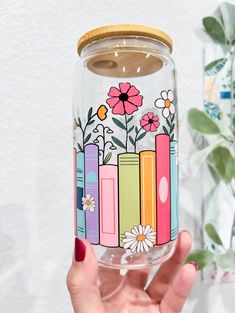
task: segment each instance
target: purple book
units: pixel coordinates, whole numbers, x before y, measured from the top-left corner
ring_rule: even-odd
[[[86,238],[93,244],[99,244],[99,194],[98,192],[99,188],[98,184],[99,180],[99,155],[98,146],[94,144],[89,144],[85,146],[85,189],[83,209],[86,211]]]

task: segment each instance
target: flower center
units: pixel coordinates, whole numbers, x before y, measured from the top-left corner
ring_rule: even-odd
[[[119,99],[122,101],[127,101],[129,97],[128,96],[126,93],[122,93],[119,95]]]
[[[138,235],[136,238],[137,241],[144,241],[145,239],[145,235]]]
[[[86,200],[85,203],[86,205],[90,205],[91,203],[91,201],[90,200]]]
[[[149,124],[153,124],[153,119],[149,119]]]
[[[170,107],[171,103],[169,99],[166,99],[165,102],[165,107],[168,108]]]

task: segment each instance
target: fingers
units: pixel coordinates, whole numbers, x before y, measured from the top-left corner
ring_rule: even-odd
[[[176,249],[174,253],[170,259],[166,262],[162,264],[154,277],[148,287],[146,291],[150,296],[158,302],[160,302],[168,290],[169,286],[172,282],[177,273],[181,268],[191,249],[192,241],[190,233],[186,231],[183,231],[179,234],[176,245]]]
[[[190,264],[185,264],[179,271],[171,286],[163,298],[161,303],[160,306],[160,312],[165,313],[180,313],[187,298],[191,290],[196,278],[196,269],[194,265]]]
[[[92,313],[96,310],[100,313],[103,309],[100,296],[99,290],[97,286],[98,266],[93,249],[91,245],[87,240],[82,240],[75,237],[75,249],[72,264],[68,273],[67,278],[67,285],[71,298],[75,313]],[[99,307],[100,311],[96,309]]]
[[[132,285],[141,289],[144,289],[146,285],[151,268],[145,268],[141,269],[142,268],[134,270],[129,270],[126,274],[126,278],[128,282]],[[146,256],[143,254],[137,256],[135,256],[134,261],[134,262],[143,263],[143,265],[146,261]],[[130,257],[130,261],[131,263],[131,259]]]

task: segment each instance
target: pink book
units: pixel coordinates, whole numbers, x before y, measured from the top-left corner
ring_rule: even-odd
[[[156,152],[156,164],[157,186],[157,244],[159,245],[164,244],[170,241],[171,230],[171,226],[170,197],[170,139],[169,135],[165,134],[160,134],[155,136]]]
[[[112,247],[117,247],[119,238],[118,233],[118,196],[117,173],[117,165],[103,165],[99,167],[99,185],[100,207],[100,244],[105,246]]]
[[[77,152],[75,148],[74,147],[73,156],[73,171],[74,175],[73,179],[74,193],[74,231],[75,237],[77,234],[77,220],[76,216],[77,206],[77,185],[76,180],[77,176],[76,169],[77,171],[76,160],[76,156]]]

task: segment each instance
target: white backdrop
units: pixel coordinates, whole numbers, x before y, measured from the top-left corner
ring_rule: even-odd
[[[72,116],[71,112],[72,84],[74,64],[77,60],[76,45],[78,37],[91,28],[111,23],[138,23],[147,24],[161,28],[170,34],[174,41],[174,57],[178,70],[178,83],[181,143],[180,148],[181,175],[181,225],[183,229],[186,225],[192,231],[197,243],[200,235],[200,175],[193,177],[188,169],[188,163],[193,147],[185,118],[187,110],[192,106],[201,106],[203,97],[202,90],[203,83],[202,72],[202,49],[207,37],[201,31],[201,18],[210,14],[221,1],[213,0],[188,0],[183,2],[179,0],[115,0],[90,1],[72,0],[0,0],[0,175],[0,313],[16,313],[72,312],[71,306],[65,283],[66,273],[70,264],[73,247],[72,142]],[[198,281],[185,308],[184,313],[209,313],[234,312],[235,302],[234,285],[203,285]]]

